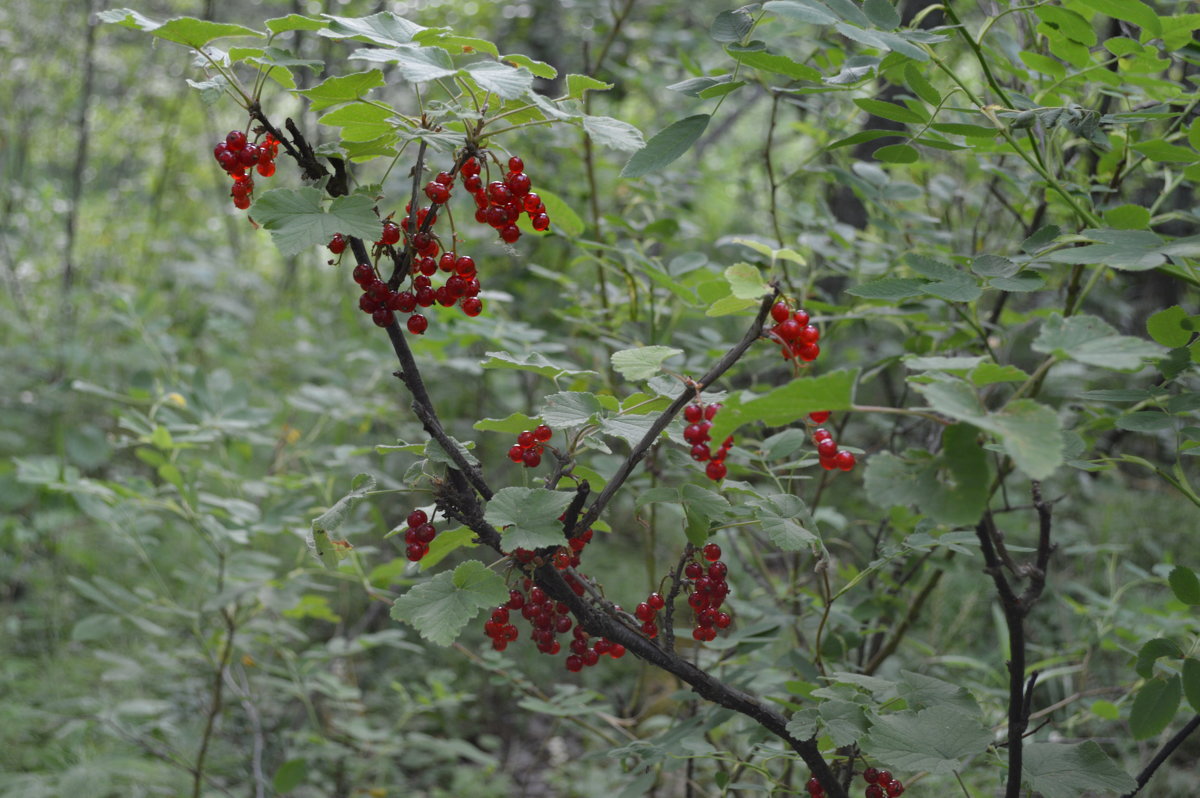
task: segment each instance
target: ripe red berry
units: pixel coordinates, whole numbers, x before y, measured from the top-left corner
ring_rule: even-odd
[[[832,434],[825,428],[818,428],[812,432],[812,437],[814,442],[818,443],[823,440],[833,438]]]
[[[838,451],[837,443],[831,438],[827,438],[820,441],[817,445],[817,451],[819,456],[823,458],[830,458],[836,455]]]
[[[715,617],[714,622],[715,628],[723,629],[727,628],[731,623],[732,619],[728,613],[722,612],[718,612]]]
[[[493,181],[486,186],[487,196],[492,203],[496,205],[502,205],[512,200],[512,192],[503,182],[497,181]]]
[[[464,161],[461,167],[461,173],[466,176],[477,175],[481,172],[481,165],[473,156]]]
[[[510,224],[500,229],[500,236],[503,241],[510,244],[514,243],[519,239],[521,234],[519,229],[516,225]]]
[[[384,222],[381,238],[381,242],[386,245],[394,245],[399,241],[401,233],[399,226],[392,222]]]
[[[771,318],[777,323],[782,323],[790,317],[791,313],[790,309],[785,302],[779,301],[774,304],[771,309]]]
[[[691,458],[699,462],[708,462],[712,457],[710,449],[708,445],[704,443],[698,443],[692,446],[690,453]]]
[[[709,579],[715,582],[723,580],[726,578],[728,571],[728,566],[724,563],[718,560],[713,562],[709,567],[708,572]]]
[[[537,427],[534,431],[534,435],[537,440],[544,443],[552,438],[553,432],[549,426],[542,424]]]
[[[373,268],[369,265],[365,264],[357,264],[352,273],[352,277],[357,284],[364,287],[374,281],[375,275]]]
[[[251,201],[248,196],[235,196],[233,199],[233,203],[238,209],[245,210],[249,208]]]
[[[814,344],[820,339],[820,330],[815,326],[810,324],[801,328],[797,339],[803,344]]]
[[[524,449],[522,459],[525,467],[530,468],[536,467],[540,464],[541,458],[539,451],[536,448]]]
[[[528,175],[521,173],[509,173],[505,179],[504,184],[514,196],[521,196],[529,193],[531,186],[531,180]]]
[[[579,672],[583,667],[583,660],[580,656],[573,654],[567,657],[565,661],[565,666],[568,671],[575,672]]]
[[[418,286],[415,293],[417,304],[421,307],[431,307],[436,301],[436,295],[433,289],[429,285]],[[414,286],[416,286],[416,282],[414,279]]]
[[[544,213],[536,213],[531,218],[531,225],[535,230],[540,232],[548,229],[550,222],[549,216]]]
[[[644,622],[653,621],[657,611],[645,602],[641,602],[636,606],[634,614],[637,619]]]
[[[844,471],[850,471],[854,468],[856,461],[854,454],[848,451],[843,450],[837,452],[834,460],[837,467]]]
[[[703,547],[703,554],[706,559],[711,562],[715,562],[721,558],[722,551],[720,546],[714,542],[710,542]]]
[[[696,579],[702,576],[704,572],[703,566],[697,562],[689,562],[685,567],[685,576],[690,579]]]
[[[257,165],[256,169],[259,174],[264,177],[269,177],[273,176],[276,170],[276,165],[272,162],[263,163],[259,162]]]
[[[436,530],[433,524],[427,522],[420,525],[413,530],[418,541],[428,544],[433,540],[436,535]]]
[[[476,297],[471,296],[464,299],[461,306],[466,316],[473,317],[479,316],[482,311],[482,302]]]
[[[884,784],[892,781],[893,777],[892,773],[887,770],[879,770],[878,773],[877,783]]]
[[[904,793],[905,789],[902,783],[898,780],[894,779],[888,783],[885,788],[889,798],[895,798],[896,796],[900,796]]]
[[[824,789],[818,779],[814,775],[806,783],[806,788],[812,798],[819,798],[820,796],[824,796]]]
[[[652,639],[658,636],[658,626],[652,621],[647,621],[642,624],[641,629],[646,636]]]
[[[788,319],[776,326],[775,331],[783,340],[791,342],[797,339],[805,328],[800,325],[793,319]]]
[[[445,185],[438,182],[430,182],[425,187],[424,191],[427,197],[435,204],[443,204],[449,201],[450,195],[450,189]]]
[[[704,410],[703,406],[697,403],[693,403],[686,406],[684,410],[684,418],[691,424],[695,424],[703,420],[703,416]]]
[[[659,592],[653,592],[648,597],[646,603],[655,610],[662,610],[665,606],[665,599]]]
[[[720,481],[727,475],[727,467],[723,462],[717,461],[710,461],[706,469],[706,474],[708,478],[714,481]]]
[[[226,137],[226,143],[228,150],[235,152],[239,152],[245,147],[247,140],[246,134],[239,130],[229,131]]]
[[[345,250],[347,243],[345,238],[340,233],[336,233],[332,238],[328,245],[328,249],[334,254],[340,254]]]
[[[869,767],[864,770],[863,775],[864,780],[868,783],[876,783],[879,778],[879,771],[873,767]]]
[[[258,164],[259,156],[259,148],[253,144],[247,144],[237,153],[239,163],[245,167],[253,167]]]
[[[809,314],[803,310],[797,310],[793,315],[793,317],[802,327],[808,325],[810,318]]]
[[[544,206],[539,196],[535,193],[530,193],[525,195],[522,201],[522,207],[524,211],[534,214],[544,212]]]
[[[470,277],[476,275],[476,266],[474,260],[468,256],[459,256],[454,263],[454,269],[459,276]]]
[[[530,430],[525,430],[518,435],[517,442],[522,448],[527,449],[536,445],[537,439],[534,432]]]
[[[372,319],[375,325],[381,327],[386,327],[393,323],[395,319],[392,311],[384,307],[374,311],[372,315]]]
[[[418,509],[411,512],[407,517],[407,523],[410,528],[415,528],[427,522],[428,518],[427,514],[423,511]]]
[[[716,403],[705,406],[704,414],[705,420],[710,421],[714,418],[717,413],[722,406],[720,403]]]
[[[820,424],[828,420],[831,414],[830,411],[815,411],[809,414],[809,418],[815,423]]]
[[[522,159],[516,156],[511,156],[508,161],[508,167],[510,172],[517,173],[523,172],[524,166]]]
[[[415,334],[423,334],[426,330],[428,326],[428,320],[423,314],[413,314],[407,319],[406,326],[410,333]]]
[[[513,444],[508,451],[508,458],[515,463],[521,463],[523,460],[524,449],[518,444]]]
[[[871,784],[866,787],[864,791],[864,798],[885,798],[885,790],[878,784]]]

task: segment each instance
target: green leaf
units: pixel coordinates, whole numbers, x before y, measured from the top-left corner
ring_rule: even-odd
[[[922,125],[927,121],[918,114],[905,106],[885,101],[867,98],[857,98],[852,101],[861,109],[874,116],[892,121],[917,125]]]
[[[412,83],[428,82],[458,75],[459,69],[454,66],[449,54],[445,50],[435,47],[423,47],[402,46],[389,49],[368,48],[356,50],[348,57],[353,60],[363,60],[382,63],[396,63],[402,79]]]
[[[499,56],[500,60],[505,61],[526,69],[536,77],[551,80],[555,79],[558,74],[557,69],[551,65],[522,54],[514,54]],[[590,88],[603,90],[612,86],[590,78],[586,79],[601,85],[589,86]],[[578,95],[574,93],[574,89],[569,89],[569,96],[574,97],[582,96],[582,91]],[[568,77],[568,85],[571,85],[570,78],[578,78],[587,76],[572,75]]]
[[[1020,265],[1002,256],[990,254],[986,254],[975,257],[971,266],[972,271],[983,277],[1011,277],[1020,271]]]
[[[1011,365],[1002,366],[991,362],[985,362],[976,367],[968,376],[971,382],[976,386],[983,386],[1001,382],[1023,382],[1031,376],[1019,368]]]
[[[336,533],[345,521],[354,504],[376,488],[376,480],[369,474],[357,474],[352,482],[352,489],[322,514],[312,521],[307,543],[310,550],[326,569],[336,568],[339,561],[348,555],[349,545],[342,541],[333,541],[330,537],[330,533]]]
[[[558,520],[575,496],[573,492],[557,491],[540,488],[509,487],[499,490],[488,503],[485,512],[485,520],[497,527],[509,527],[501,532],[507,549],[519,547],[531,549],[547,546],[563,545],[565,538],[562,521]]]
[[[1142,271],[1158,267],[1166,261],[1164,244],[1161,238],[1150,231],[1140,230],[1130,230],[1124,231],[1107,229],[1101,230],[1090,229],[1083,232],[1084,236],[1099,243],[1055,251],[1038,257],[1045,262],[1088,265],[1101,264],[1126,271]]]
[[[753,68],[786,76],[794,80],[803,80],[815,82],[821,81],[822,77],[821,73],[815,68],[795,61],[787,56],[771,53],[765,50],[747,51],[731,50],[727,49],[728,54],[742,64]]]
[[[808,24],[827,25],[837,22],[838,18],[826,5],[818,0],[771,0],[763,4],[763,9],[767,12]]]
[[[707,316],[713,317],[738,313],[755,306],[757,303],[755,300],[743,299],[729,295],[717,300],[710,306],[706,312]]]
[[[984,356],[963,356],[955,357],[933,356],[924,357],[908,356],[902,359],[906,367],[911,370],[934,370],[950,372],[961,372],[973,370],[985,360]]]
[[[503,577],[474,559],[462,563],[452,572],[443,572],[426,582],[417,585],[395,601],[390,613],[392,619],[409,623],[426,639],[437,645],[446,646],[453,643],[467,623],[483,609],[496,606],[508,600],[508,589]]]
[[[295,92],[310,99],[310,110],[317,112],[332,106],[353,101],[366,95],[371,89],[385,85],[382,72],[376,68],[368,71],[330,78],[309,89]]]
[[[594,394],[582,392],[560,392],[545,397],[542,409],[541,416],[545,423],[555,429],[580,426],[589,422],[602,408]]]
[[[1140,0],[1080,0],[1081,4],[1110,17],[1132,23],[1142,28],[1144,32],[1156,36],[1161,36],[1163,32],[1162,26],[1159,18],[1150,6]]]
[[[1061,229],[1055,225],[1045,225],[1036,231],[1022,242],[1021,247],[1022,251],[1029,252],[1034,252],[1044,247],[1055,240],[1061,233]]]
[[[1156,139],[1131,145],[1131,149],[1144,155],[1151,161],[1167,163],[1191,163],[1200,158],[1200,154],[1189,148],[1169,143],[1161,139]]]
[[[459,548],[473,548],[479,545],[474,542],[475,533],[467,527],[458,527],[460,528],[440,532],[430,544],[428,552],[420,561],[420,571],[426,571],[431,570],[447,556]]]
[[[784,426],[801,419],[811,412],[825,410],[835,411],[851,409],[854,386],[858,373],[856,369],[835,371],[818,377],[797,379],[760,396],[750,397],[737,393],[727,399],[722,410],[713,420],[714,425],[710,432],[713,440],[720,441],[744,424],[760,421],[772,426]]]
[[[546,212],[551,220],[551,229],[559,231],[569,238],[577,238],[583,234],[585,227],[584,222],[574,210],[558,195],[542,188],[538,187],[537,193],[546,208]],[[522,224],[527,219],[523,214],[521,218]]]
[[[979,705],[967,690],[960,685],[915,672],[901,670],[901,679],[896,685],[898,695],[906,701],[908,708],[917,710],[937,706],[942,706],[954,709],[970,717],[982,717]]]
[[[906,144],[895,144],[881,147],[875,150],[872,154],[875,159],[883,162],[903,164],[913,163],[919,160],[920,155],[918,149]]]
[[[992,733],[977,720],[949,707],[939,705],[915,713],[907,711],[887,715],[876,719],[869,734],[860,741],[860,745],[871,757],[888,763],[896,769],[911,772],[926,770],[934,774],[948,774],[961,767],[964,761],[985,751],[992,741]]]
[[[710,27],[709,34],[714,41],[721,43],[740,42],[750,31],[753,25],[753,18],[745,7],[733,10],[726,10],[717,15]]]
[[[487,359],[479,363],[482,369],[511,369],[532,372],[555,380],[564,377],[595,376],[595,371],[575,369],[553,362],[539,352],[532,352],[526,355],[518,356],[502,351],[490,351],[485,353]]]
[[[540,420],[520,413],[514,413],[503,419],[496,419],[488,418],[482,419],[474,424],[473,428],[480,431],[501,432],[515,435],[525,430],[531,430],[538,425]]]
[[[806,504],[799,497],[788,494],[777,495],[751,500],[748,504],[755,508],[754,516],[775,545],[784,551],[800,551],[808,549],[814,544],[819,544],[821,539],[810,529],[815,528],[815,522]]]
[[[636,152],[622,170],[621,177],[636,178],[662,169],[683,155],[695,142],[705,130],[711,117],[707,114],[697,114],[675,122],[657,133],[647,142],[646,147]]]
[[[1148,227],[1151,217],[1149,210],[1141,205],[1127,204],[1108,209],[1104,213],[1104,220],[1111,228],[1125,230],[1144,229]]]
[[[484,53],[499,59],[499,52],[495,44],[487,40],[474,37],[459,35],[454,33],[448,29],[440,28],[422,30],[413,37],[413,41],[425,45],[435,44],[454,53]]]
[[[923,100],[930,105],[936,106],[941,103],[942,97],[936,89],[913,64],[905,65],[904,76],[905,83]]]
[[[288,256],[297,254],[311,247],[324,246],[337,233],[372,240],[377,237],[381,228],[379,220],[373,211],[373,200],[365,195],[357,194],[334,198],[326,211],[322,205],[322,193],[312,186],[296,189],[276,189],[266,192],[255,202],[253,213],[256,220],[269,231],[281,254]]]
[[[886,30],[893,30],[901,24],[901,18],[889,0],[863,0],[863,10],[872,23],[877,27]]]
[[[724,275],[730,286],[732,295],[738,299],[751,300],[758,300],[771,290],[770,286],[764,281],[758,268],[750,264],[742,262],[732,265],[724,270]]]
[[[341,128],[340,138],[348,142],[369,142],[392,137],[396,135],[394,112],[387,108],[373,105],[355,103],[346,105],[322,116],[318,121],[322,124]]]
[[[611,355],[611,362],[614,369],[626,379],[636,381],[645,380],[656,375],[661,371],[663,362],[668,359],[684,353],[682,349],[664,346],[649,346],[639,348],[622,350],[615,352]]]
[[[963,123],[943,123],[933,123],[930,128],[939,132],[971,138],[982,138],[987,139],[994,138],[999,132],[994,128]]]
[[[856,742],[869,728],[868,720],[862,705],[850,701],[834,699],[821,702],[818,711],[823,721],[823,726],[836,746],[848,746]]]
[[[186,79],[187,84],[200,92],[201,100],[205,105],[213,105],[224,97],[225,91],[229,84],[228,80],[223,75],[217,74],[210,79],[202,82],[197,82],[190,79]]]
[[[628,123],[607,116],[585,116],[582,120],[583,127],[591,139],[599,144],[623,151],[639,150],[647,146],[640,130]]]
[[[929,61],[929,54],[910,39],[913,34],[906,31],[904,35],[872,29],[867,30],[844,23],[837,23],[834,27],[837,32],[846,37],[871,47],[894,51],[917,61],[924,62]],[[854,8],[850,0],[844,0],[847,6]]]
[[[910,253],[904,259],[916,272],[933,281],[922,286],[925,292],[949,301],[974,301],[982,294],[982,290],[974,277],[954,267],[915,253]]]
[[[466,65],[465,70],[468,74],[479,86],[503,99],[517,99],[532,90],[533,73],[522,67],[513,67],[490,60],[481,60]]]
[[[1200,581],[1193,570],[1183,566],[1176,566],[1170,573],[1168,579],[1169,584],[1177,599],[1186,604],[1194,606],[1200,606]]]
[[[1137,432],[1151,433],[1168,429],[1174,427],[1174,420],[1169,414],[1157,411],[1139,411],[1123,414],[1116,419],[1114,423],[1117,428]]]
[[[152,20],[133,10],[124,8],[107,10],[99,13],[98,18],[102,21],[145,31],[159,38],[191,47],[198,50],[213,41],[223,38],[239,36],[252,36],[261,38],[263,34],[259,31],[236,24],[219,23],[188,17],[177,17],[162,23]]]
[[[1182,683],[1184,695],[1194,711],[1200,712],[1200,660],[1189,657],[1183,660],[1182,669]]]
[[[956,378],[942,377],[928,383],[913,385],[937,412],[968,423],[997,435],[1017,466],[1033,479],[1042,479],[1050,475],[1063,461],[1063,448],[1061,428],[1057,415],[1053,410],[1032,400],[1018,400],[1011,402],[998,412],[989,414],[983,408],[974,392],[968,384]]]
[[[846,289],[845,293],[867,299],[874,299],[892,301],[923,295],[926,281],[914,278],[883,278],[852,288]]]
[[[1181,697],[1181,681],[1179,676],[1172,676],[1168,678],[1157,678],[1147,681],[1138,692],[1131,709],[1129,722],[1134,739],[1145,739],[1159,735],[1173,719],[1178,709]]]
[[[1078,315],[1066,318],[1054,313],[1045,320],[1039,334],[1031,346],[1036,351],[1071,359],[1090,365],[1117,370],[1135,370],[1142,366],[1144,359],[1161,355],[1162,348],[1151,342],[1138,338],[1120,335],[1114,328],[1099,318],[1089,315]]]
[[[936,457],[906,460],[887,452],[876,454],[869,461],[864,479],[868,500],[882,508],[915,505],[940,524],[963,525],[976,523],[986,508],[990,471],[986,453],[978,443],[976,427],[956,423],[943,431],[943,451]]]
[[[606,91],[613,88],[613,84],[608,83],[586,75],[572,74],[568,74],[567,79],[567,97],[574,99],[581,99],[586,91]]]
[[[271,35],[295,30],[309,31],[322,29],[328,24],[324,21],[298,14],[290,14],[286,16],[268,19],[265,24]]]
[[[287,760],[276,771],[273,778],[273,789],[280,794],[288,792],[300,786],[306,780],[308,773],[307,761],[302,758]]]
[[[1185,347],[1192,338],[1194,324],[1186,312],[1178,304],[1158,311],[1150,316],[1147,322],[1147,330],[1152,339],[1162,345],[1171,348]]]
[[[1047,798],[1074,798],[1086,794],[1118,795],[1136,790],[1137,782],[1115,764],[1096,742],[1089,740],[1082,743],[1029,743],[1024,746],[1022,779],[1033,791]]]
[[[1012,292],[1027,292],[1040,290],[1044,287],[1045,282],[1041,275],[1031,270],[1023,270],[1013,277],[1005,278],[991,278],[987,284],[994,289]]]
[[[1179,658],[1183,656],[1181,649],[1174,641],[1166,638],[1155,638],[1144,643],[1139,650],[1135,665],[1135,672],[1144,679],[1150,679],[1154,674],[1154,667],[1157,660],[1162,657]]]
[[[1097,42],[1097,37],[1091,23],[1082,16],[1074,11],[1057,6],[1038,6],[1033,9],[1035,14],[1045,23],[1072,40],[1088,47],[1094,46]]]
[[[385,47],[395,47],[411,43],[415,35],[427,28],[388,12],[381,12],[370,16],[357,18],[341,17],[325,14],[330,23],[328,27],[320,31],[320,35],[332,38],[353,38],[360,41],[365,41]]]

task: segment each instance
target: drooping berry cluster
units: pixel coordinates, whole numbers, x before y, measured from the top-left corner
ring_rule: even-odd
[[[703,561],[694,560],[685,566],[684,573],[691,591],[687,601],[693,611],[694,625],[692,636],[696,641],[705,642],[715,639],[718,629],[726,629],[732,620],[730,613],[720,610],[731,590],[727,581],[728,567],[721,559],[722,551],[718,544],[710,542],[701,549]]]
[[[407,329],[414,334],[423,333],[427,328],[428,322],[425,316],[419,313],[413,313],[418,303],[413,293],[409,291],[398,292],[391,290],[385,282],[380,279],[370,264],[357,264],[352,273],[353,278],[363,291],[359,301],[359,308],[364,312],[371,315],[373,322],[379,327],[387,327],[395,322],[395,311],[411,313],[406,323]]]
[[[863,773],[863,777],[867,784],[864,793],[864,798],[894,798],[903,794],[905,790],[904,785],[887,770],[878,770],[872,767],[867,767]],[[811,798],[825,798],[826,793],[815,775],[807,781],[806,788]]]
[[[812,433],[812,440],[816,446],[820,464],[825,470],[835,470],[852,471],[856,464],[856,457],[852,452],[840,449],[831,432],[823,427],[818,427]],[[817,424],[824,423],[830,416],[829,411],[820,411],[809,414],[809,419]]]
[[[407,530],[405,534],[406,550],[406,556],[409,561],[416,562],[422,559],[429,552],[429,545],[434,539],[437,531],[423,510],[414,510],[407,517]]]
[[[526,213],[533,228],[541,232],[549,227],[550,221],[544,204],[536,193],[531,193],[532,183],[521,158],[514,156],[508,159],[509,170],[502,181],[493,181],[484,186],[481,174],[482,167],[474,157],[464,162],[461,169],[461,177],[464,188],[473,194],[476,206],[475,220],[488,225],[497,231],[502,241],[511,244],[517,241],[521,234],[516,224],[522,213]]]
[[[276,168],[274,161],[278,151],[279,143],[269,132],[262,142],[257,144],[248,141],[246,133],[240,130],[229,131],[224,140],[217,143],[213,151],[215,159],[234,181],[230,192],[235,207],[244,210],[250,206],[254,185],[252,176],[247,170],[255,167],[262,177],[272,177]]]
[[[684,441],[691,445],[690,456],[698,462],[708,462],[705,473],[712,481],[719,481],[727,475],[727,468],[724,462],[733,444],[733,436],[728,436],[714,454],[709,446],[712,421],[722,405],[718,403],[707,404],[696,402],[684,407],[684,417],[688,423],[683,432]]]
[[[526,430],[520,433],[517,438],[517,442],[511,446],[508,452],[509,459],[515,463],[520,463],[529,468],[537,467],[541,461],[541,456],[544,450],[544,444],[552,438],[553,432],[549,426],[542,424],[532,431]]]
[[[783,357],[790,360],[797,358],[807,363],[816,360],[820,353],[819,343],[820,331],[815,325],[810,324],[810,315],[802,309],[792,310],[786,302],[780,301],[773,305],[770,312],[775,325],[770,328],[769,335],[781,344]]]

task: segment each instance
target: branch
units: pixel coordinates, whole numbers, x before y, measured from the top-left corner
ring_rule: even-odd
[[[591,526],[631,474],[634,468],[646,454],[662,432],[686,405],[695,399],[699,392],[714,382],[739,360],[760,337],[764,321],[780,292],[774,287],[772,292],[765,296],[754,320],[739,343],[729,350],[694,386],[685,389],[660,416],[626,458],[595,501],[577,524],[575,534]]]
[[[1165,743],[1137,777],[1137,787],[1132,791],[1126,794],[1121,798],[1133,798],[1149,781],[1155,772],[1187,738],[1200,727],[1200,714],[1196,714],[1178,733]]]

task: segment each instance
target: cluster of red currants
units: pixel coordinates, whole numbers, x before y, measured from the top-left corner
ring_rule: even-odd
[[[894,798],[901,795],[905,792],[904,785],[887,770],[878,770],[872,767],[867,767],[863,773],[863,777],[867,784],[864,793],[864,798]],[[823,798],[826,794],[817,777],[811,777],[806,784],[806,788],[811,798]]]
[[[719,403],[707,404],[696,402],[685,407],[684,415],[688,425],[684,428],[683,437],[686,443],[691,444],[690,456],[698,462],[708,462],[705,473],[712,481],[719,481],[727,475],[727,468],[724,462],[733,444],[733,436],[728,436],[714,454],[709,445],[712,421],[721,406]]]
[[[269,132],[260,144],[250,143],[245,132],[238,130],[229,132],[224,140],[217,143],[214,148],[214,157],[220,165],[234,180],[230,191],[234,205],[243,211],[250,206],[254,185],[253,177],[247,170],[254,167],[262,177],[272,177],[276,168],[274,161],[278,151],[279,143]]]
[[[770,312],[775,324],[769,329],[769,335],[782,345],[782,353],[785,359],[798,358],[805,362],[815,361],[820,353],[818,342],[821,331],[814,325],[810,324],[810,315],[800,308],[793,312],[786,302],[780,301],[773,305]]]
[[[694,560],[685,566],[684,575],[692,591],[686,600],[693,611],[695,624],[691,637],[703,643],[715,639],[718,630],[727,628],[732,620],[729,613],[720,609],[731,590],[727,581],[728,567],[721,559],[722,551],[718,544],[710,542],[701,549],[703,561]]]
[[[408,527],[405,534],[406,550],[406,556],[409,561],[416,562],[422,559],[429,551],[429,545],[436,536],[436,529],[429,521],[427,514],[421,510],[414,510],[406,517]]]
[[[475,220],[493,227],[505,243],[514,244],[522,235],[516,223],[522,213],[526,213],[533,228],[541,232],[549,227],[550,221],[545,205],[537,194],[531,192],[532,185],[530,177],[524,171],[522,158],[513,155],[508,162],[509,170],[502,181],[493,181],[484,186],[480,163],[474,158],[466,159],[461,168],[461,178],[464,188],[473,194],[476,206]],[[449,185],[443,187],[448,199]],[[427,185],[425,193],[433,198]]]
[[[508,451],[508,458],[515,463],[520,463],[529,468],[537,467],[541,461],[541,456],[544,449],[544,444],[552,438],[553,432],[549,426],[542,424],[532,431],[526,430],[519,434],[516,443],[512,445]]]
[[[428,328],[428,319],[420,313],[413,313],[418,304],[414,294],[409,291],[398,292],[391,290],[385,282],[379,278],[372,266],[368,264],[357,264],[352,273],[353,279],[364,290],[358,304],[362,311],[371,315],[373,322],[379,327],[387,327],[395,322],[395,311],[411,313],[406,323],[407,329],[414,334],[421,334]]]
[[[840,450],[830,431],[822,427],[818,427],[813,431],[812,436],[813,441],[816,446],[821,466],[826,470],[835,470],[852,471],[856,464],[856,458],[852,452],[845,450]],[[816,424],[821,424],[828,420],[830,411],[817,411],[809,414],[809,419]]]

